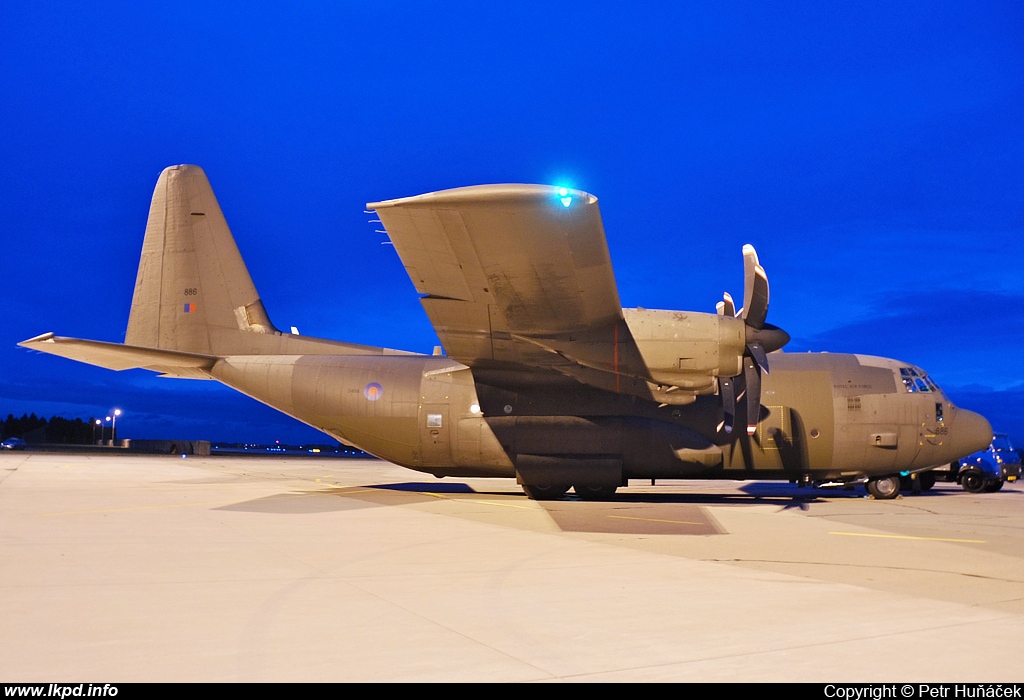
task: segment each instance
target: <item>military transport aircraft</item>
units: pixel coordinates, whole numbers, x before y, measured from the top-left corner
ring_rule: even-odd
[[[922,369],[894,360],[859,355],[778,353],[790,336],[766,321],[770,287],[753,247],[744,245],[745,288],[740,312],[727,293],[714,313],[621,308],[596,197],[580,190],[534,185],[481,185],[368,204],[391,238],[447,354],[426,355],[282,333],[270,322],[203,170],[182,164],[161,173],[152,201],[124,344],[41,335],[19,345],[111,369],[146,368],[174,378],[214,379],[347,443],[397,464],[440,477],[515,477],[531,499],[559,498],[571,488],[583,499],[608,498],[629,479],[780,479],[832,485],[863,483],[875,498],[895,498],[903,476],[982,450],[991,441],[992,429],[982,416],[955,407]]]

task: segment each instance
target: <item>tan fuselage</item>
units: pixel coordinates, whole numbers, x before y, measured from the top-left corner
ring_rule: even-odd
[[[403,466],[441,476],[515,476],[517,468],[604,482],[632,478],[802,478],[821,480],[910,471],[952,460],[967,448],[955,441],[958,425],[976,414],[955,409],[941,393],[908,393],[899,380],[899,362],[839,354],[773,354],[771,373],[764,377],[761,416],[754,436],[722,431],[718,396],[701,396],[689,406],[667,406],[595,389],[562,377],[540,386],[497,386],[481,382],[470,369],[442,356],[235,356],[218,361],[211,371],[212,377],[345,442]]]

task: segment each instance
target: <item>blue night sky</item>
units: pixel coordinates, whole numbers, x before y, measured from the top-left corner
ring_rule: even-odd
[[[438,342],[399,261],[362,212],[366,202],[473,184],[507,182],[566,184],[599,196],[623,305],[712,311],[724,290],[742,297],[742,244],[755,244],[773,287],[769,319],[793,335],[787,351],[825,350],[891,356],[924,367],[957,404],[985,413],[996,428],[1024,445],[1024,297],[1019,256],[1024,234],[1024,7],[1017,2],[739,3],[508,3],[272,3],[57,3],[8,0],[0,4],[0,239],[1,245],[0,412],[87,417],[121,406],[120,436],[299,441],[318,440],[319,433],[214,383],[160,379],[145,371],[116,373],[22,350],[14,343],[43,332],[113,341],[123,340],[150,198],[157,176],[168,165],[193,162],[205,168],[271,317],[280,329],[295,325],[305,334],[426,352]]]

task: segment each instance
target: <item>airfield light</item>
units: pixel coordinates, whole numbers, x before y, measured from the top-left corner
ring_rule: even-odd
[[[561,202],[564,207],[569,207],[572,201],[572,197],[569,193],[568,188],[560,187],[557,191]]]

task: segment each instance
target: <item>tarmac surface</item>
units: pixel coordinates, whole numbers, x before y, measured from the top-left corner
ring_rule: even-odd
[[[1010,484],[999,493],[973,495],[945,483],[922,495],[884,502],[866,498],[863,491],[822,491],[769,482],[659,481],[656,487],[637,481],[610,502],[530,502],[512,480],[438,480],[379,461],[305,458],[170,457],[0,453],[0,682],[261,681],[657,681],[1004,682],[1024,679],[1024,487]]]

